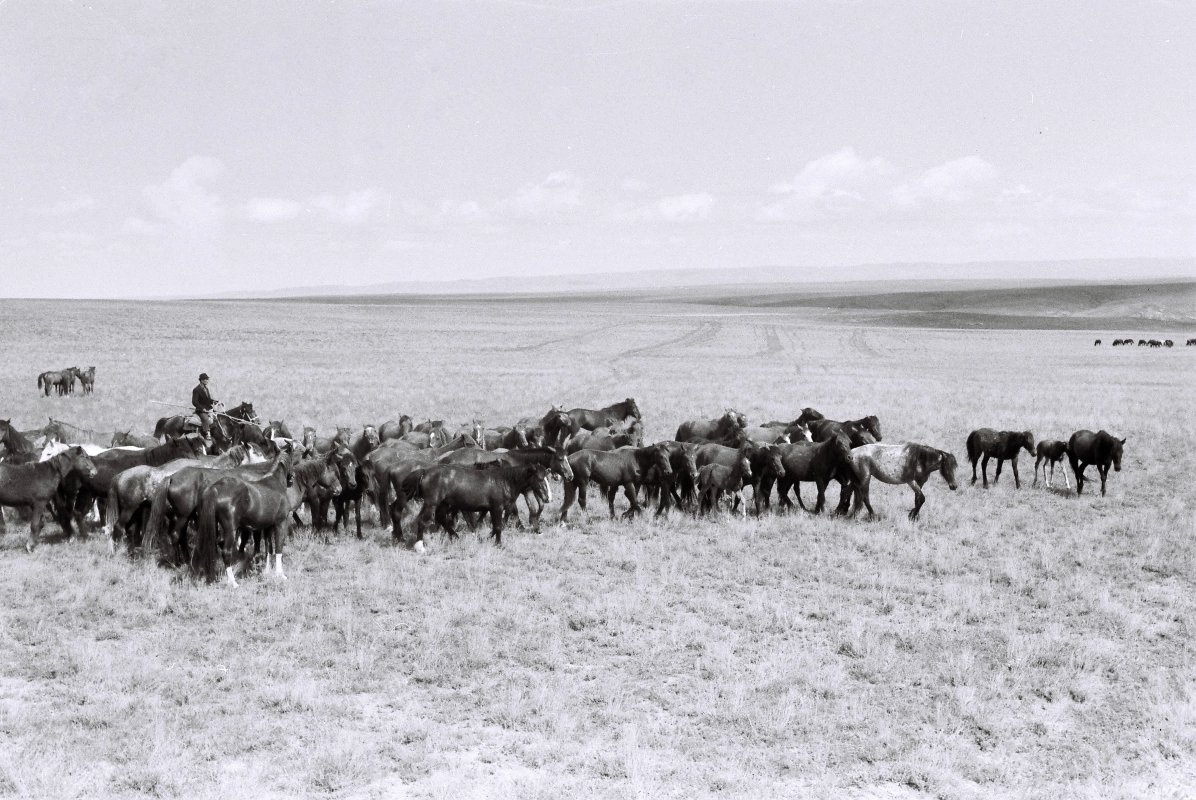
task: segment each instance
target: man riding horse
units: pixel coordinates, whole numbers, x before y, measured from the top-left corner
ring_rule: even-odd
[[[209,449],[212,445],[210,429],[215,419],[215,407],[219,404],[212,398],[208,388],[209,378],[206,372],[199,375],[199,382],[192,392],[192,404],[200,423],[201,433]]]

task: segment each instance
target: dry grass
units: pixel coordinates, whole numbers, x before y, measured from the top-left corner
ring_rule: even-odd
[[[49,543],[29,557],[15,519],[0,552],[0,796],[114,796],[559,797],[563,796],[1060,797],[1186,796],[1196,781],[1196,674],[1193,670],[1193,423],[1191,354],[1093,349],[1089,333],[971,332],[839,327],[806,311],[734,315],[706,307],[608,303],[390,306],[2,303],[0,316],[7,353],[0,370],[4,415],[29,428],[49,414],[93,429],[148,428],[160,413],[147,399],[184,399],[200,369],[211,372],[218,398],[254,401],[264,416],[328,428],[411,415],[509,422],[558,402],[590,405],[636,396],[652,439],[670,437],[678,421],[734,405],[755,420],[787,417],[806,404],[838,417],[878,413],[888,440],[919,440],[962,453],[967,431],[985,424],[1059,438],[1082,426],[1128,436],[1126,463],[1104,498],[1029,487],[1032,463],[1018,492],[1009,473],[990,491],[932,481],[921,522],[907,522],[908,489],[877,487],[873,523],[797,515],[741,520],[609,523],[597,503],[574,527],[508,536],[501,550],[469,535],[453,546],[434,539],[426,557],[388,546],[388,533],[371,526],[367,542],[295,536],[287,556],[288,584],[251,577],[235,592],[109,555],[99,539]],[[45,400],[34,393],[36,373],[70,363],[99,366],[95,397]]]

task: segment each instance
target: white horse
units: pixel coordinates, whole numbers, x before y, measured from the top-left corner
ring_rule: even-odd
[[[900,444],[870,444],[851,449],[850,460],[860,483],[852,514],[858,513],[861,503],[868,509],[870,517],[874,513],[870,502],[869,493],[870,481],[874,477],[883,482],[896,485],[906,484],[914,491],[915,505],[908,515],[911,520],[917,519],[925,498],[922,487],[934,472],[940,472],[951,490],[956,490],[955,470],[957,466],[956,458],[950,453],[916,443]]]
[[[89,443],[71,444],[55,441],[49,441],[44,446],[39,461],[43,462],[73,447],[79,447],[90,457],[100,454],[109,450],[140,451],[145,448],[130,446],[111,448]]]

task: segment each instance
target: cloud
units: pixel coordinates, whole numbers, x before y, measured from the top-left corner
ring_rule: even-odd
[[[359,225],[379,215],[388,215],[391,204],[390,196],[377,189],[367,189],[342,195],[326,194],[311,198],[308,202],[308,206],[327,219],[347,225]]]
[[[207,185],[218,178],[224,172],[224,165],[219,159],[201,156],[193,156],[174,169],[168,179],[162,184],[148,186],[142,191],[153,215],[193,235],[202,233],[218,224],[223,213],[220,197],[209,189]]]
[[[795,218],[812,218],[848,209],[866,201],[896,169],[882,157],[862,158],[850,146],[840,150],[808,162],[792,181],[773,185],[771,191],[784,197],[760,209],[758,218],[766,220],[779,220]]]
[[[926,171],[915,180],[895,187],[891,193],[891,199],[898,206],[904,208],[915,208],[927,203],[956,204],[971,200],[982,190],[992,184],[998,174],[995,167],[983,159],[976,156],[967,156],[949,161]]]
[[[675,222],[707,218],[715,203],[715,196],[704,192],[665,197],[649,205],[621,215],[625,219]]]
[[[69,199],[62,200],[50,206],[38,210],[37,213],[50,216],[62,216],[74,214],[91,209],[95,204],[94,198],[86,194],[77,194]]]
[[[303,205],[297,201],[279,198],[255,198],[248,201],[243,208],[243,212],[248,219],[261,222],[278,222],[290,220],[299,216],[303,209]]]
[[[538,183],[526,185],[517,191],[515,196],[499,204],[499,210],[517,217],[530,218],[554,215],[576,209],[582,205],[581,193],[584,181],[567,171],[558,171],[550,174]]]

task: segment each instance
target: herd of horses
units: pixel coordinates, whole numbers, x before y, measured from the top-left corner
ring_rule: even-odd
[[[43,390],[46,397],[50,396],[52,391],[59,396],[74,394],[76,380],[81,385],[83,394],[91,394],[94,388],[96,366],[91,366],[86,371],[76,366],[57,371],[47,371],[40,374],[37,379],[38,390]]]
[[[62,422],[24,433],[0,419],[0,506],[23,508],[30,521],[29,549],[36,545],[47,513],[70,535],[97,510],[113,548],[118,541],[173,566],[187,565],[212,580],[223,573],[232,585],[246,560],[264,550],[266,569],[284,578],[282,555],[286,538],[305,508],[315,530],[362,530],[362,503],[376,507],[380,525],[391,528],[393,538],[423,552],[425,532],[436,525],[454,539],[462,518],[472,529],[487,516],[496,545],[509,522],[523,526],[517,501],[523,497],[530,527],[536,531],[553,494],[551,479],[564,485],[559,521],[566,525],[575,504],[585,510],[591,486],[605,499],[612,519],[620,490],[630,505],[622,517],[633,517],[655,502],[657,517],[677,508],[701,516],[717,513],[724,504],[746,517],[748,486],[755,513],[804,505],[801,483],[815,484],[814,514],[824,511],[829,484],[841,485],[836,514],[855,515],[863,508],[873,515],[870,492],[873,480],[909,486],[915,496],[909,519],[917,519],[926,499],[922,488],[936,472],[955,491],[957,460],[950,452],[919,443],[884,444],[877,416],[836,422],[807,407],[793,420],[750,425],[745,415],[729,408],[716,419],[683,421],[672,440],[644,443],[642,413],[633,398],[597,409],[552,407],[545,415],[491,428],[477,421],[456,428],[438,420],[417,424],[409,417],[322,437],[311,427],[294,433],[283,421],[262,423],[250,402],[219,413],[205,442],[192,418],[181,415],[159,419],[152,437],[115,432],[106,447],[96,441],[109,436],[88,431],[87,441]],[[1096,465],[1104,495],[1109,468],[1120,471],[1123,441],[1105,432],[1077,431],[1066,441],[1035,442],[1031,432],[974,430],[965,443],[976,483],[978,461],[986,488],[988,461],[997,459],[995,483],[1008,460],[1019,488],[1017,457],[1024,448],[1046,472],[1067,456],[1081,494],[1086,466]]]
[[[1142,347],[1143,346],[1155,348],[1165,347],[1170,348],[1174,346],[1173,340],[1169,339],[1164,340],[1150,339],[1139,339],[1136,346]],[[1111,346],[1135,346],[1135,342],[1132,338],[1114,339]],[[1187,340],[1186,346],[1196,346],[1196,338]],[[1102,342],[1101,338],[1094,341],[1094,346],[1100,346]]]

